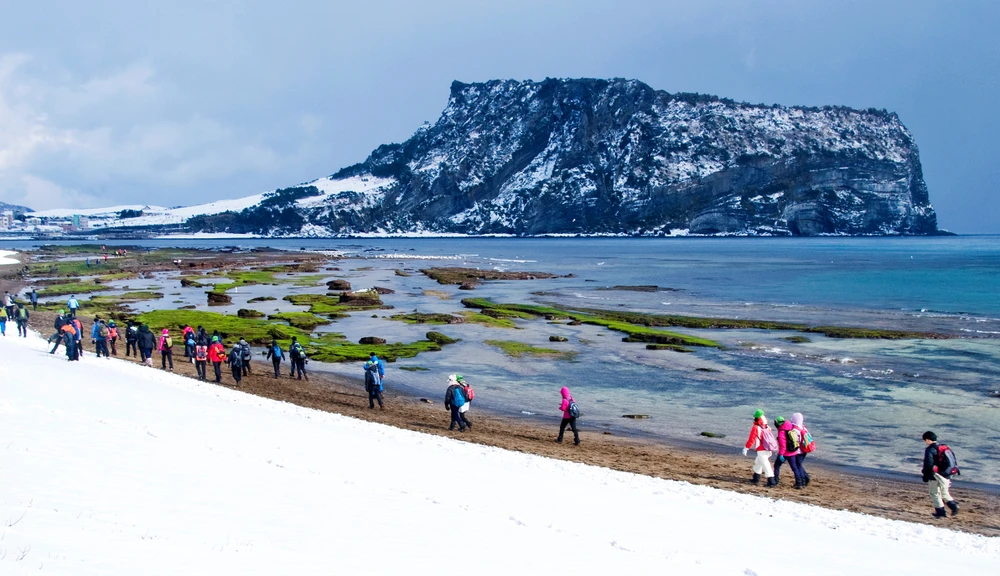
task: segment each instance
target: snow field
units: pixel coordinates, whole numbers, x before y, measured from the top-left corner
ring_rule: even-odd
[[[507,451],[370,423],[260,398],[129,363],[86,356],[80,363],[67,363],[63,354],[47,355],[42,338],[8,338],[0,341],[0,573],[101,574],[438,574],[454,570],[485,574],[538,573],[671,573],[722,575],[772,574],[785,568],[791,549],[804,551],[789,564],[800,574],[909,574],[930,570],[947,557],[951,572],[965,575],[994,574],[1000,558],[1000,540],[935,528],[750,496]]]
[[[5,265],[18,264],[20,262],[12,257],[17,255],[17,252],[7,251],[0,250],[0,265]]]

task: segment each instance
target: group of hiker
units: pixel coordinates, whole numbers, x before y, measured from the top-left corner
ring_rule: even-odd
[[[30,317],[29,311],[23,302],[18,302],[9,292],[5,291],[3,301],[3,305],[0,309],[0,335],[6,337],[6,325],[9,320],[15,322],[17,328],[18,336],[27,337],[28,322]],[[33,305],[33,309],[37,309],[37,293],[33,288],[29,295],[29,299]]]
[[[762,476],[766,479],[766,486],[773,487],[779,485],[779,473],[783,464],[787,463],[794,476],[795,482],[793,488],[800,489],[807,487],[811,479],[803,466],[806,456],[815,450],[816,445],[810,433],[803,423],[804,419],[801,413],[796,412],[787,420],[782,416],[777,416],[774,421],[777,431],[772,430],[762,409],[757,409],[753,415],[753,424],[742,452],[745,457],[750,450],[756,451],[756,457],[752,468],[753,472],[751,483],[758,484]],[[775,461],[773,467],[770,458],[775,455]]]

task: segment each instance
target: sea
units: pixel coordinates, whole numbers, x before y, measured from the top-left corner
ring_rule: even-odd
[[[951,236],[890,238],[468,238],[161,240],[120,242],[147,247],[260,248],[327,252],[339,270],[330,276],[349,280],[355,288],[380,285],[396,291],[382,299],[395,310],[356,314],[321,329],[349,337],[379,336],[393,342],[414,341],[432,328],[462,340],[441,350],[390,363],[386,383],[389,389],[441,401],[449,374],[462,373],[477,391],[474,409],[558,425],[559,388],[568,385],[584,414],[579,421],[584,432],[654,438],[686,448],[740,452],[758,407],[771,418],[801,412],[819,447],[811,459],[870,473],[912,477],[919,474],[924,430],[933,430],[957,452],[964,481],[997,490],[1000,480],[1000,236]],[[696,316],[793,322],[816,326],[866,327],[940,333],[951,337],[894,340],[830,338],[819,334],[751,329],[672,329],[718,341],[723,348],[698,348],[692,353],[647,350],[644,344],[623,342],[621,334],[601,327],[522,319],[515,330],[470,324],[412,325],[388,319],[393,312],[459,312],[466,296],[496,301]],[[435,265],[555,273],[558,278],[482,283],[474,292],[438,284],[418,271]],[[129,289],[168,286],[170,294],[164,301],[139,306],[205,305],[203,289],[181,289],[170,274],[126,283]],[[290,292],[318,289],[282,286],[241,286],[233,295],[232,313],[254,296],[275,295],[264,311],[299,309],[279,299]],[[561,358],[509,357],[485,340],[510,340],[570,353]],[[360,365],[313,363],[312,368],[360,378]],[[2,249],[17,250],[39,245],[29,241],[0,243]],[[550,336],[566,337],[567,342],[550,342]],[[790,336],[805,336],[808,341],[788,341]]]

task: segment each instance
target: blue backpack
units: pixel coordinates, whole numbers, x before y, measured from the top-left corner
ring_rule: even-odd
[[[281,345],[275,344],[272,347],[272,354],[273,358],[281,359],[282,355],[282,350],[280,346]]]

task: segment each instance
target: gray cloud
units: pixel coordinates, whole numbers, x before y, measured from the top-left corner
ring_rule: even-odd
[[[940,3],[932,0],[805,2],[799,0],[637,1],[375,1],[362,3],[221,1],[210,4],[184,0],[161,5],[121,2],[0,2],[0,199],[39,207],[147,202],[182,204],[254,193],[319,177],[363,159],[377,144],[405,139],[425,120],[434,120],[445,104],[451,80],[592,76],[639,78],[657,89],[711,93],[751,102],[888,108],[898,112],[921,146],[926,177],[942,226],[964,232],[1000,232],[996,135],[1000,114],[994,104],[1000,79],[1000,45],[992,28],[1000,9],[994,2]]]

